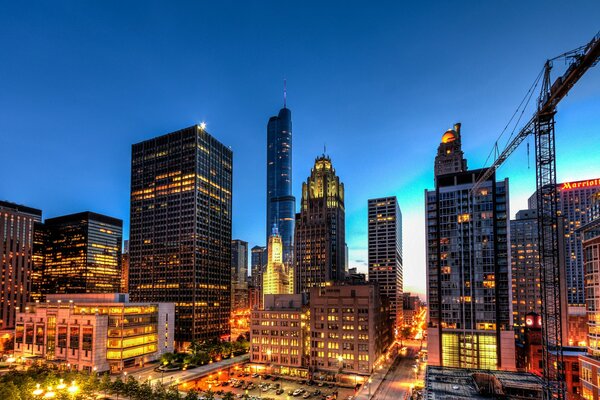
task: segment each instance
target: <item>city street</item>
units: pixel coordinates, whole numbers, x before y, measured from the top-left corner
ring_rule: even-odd
[[[416,360],[419,348],[420,347],[411,345],[407,348],[406,355],[398,356],[381,384],[373,396],[374,399],[389,399],[400,400],[404,399],[410,394],[411,388],[417,382],[415,370]],[[423,374],[424,365],[421,365],[418,370],[419,376]]]

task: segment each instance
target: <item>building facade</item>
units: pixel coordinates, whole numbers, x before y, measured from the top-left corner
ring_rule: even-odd
[[[267,190],[266,199],[267,203],[266,224],[266,241],[271,234],[273,227],[276,227],[282,238],[283,246],[283,261],[288,267],[293,265],[295,210],[295,198],[292,193],[292,128],[291,111],[285,106],[280,110],[278,115],[270,118],[267,127]]]
[[[389,319],[389,305],[385,305],[381,300],[381,296],[377,284],[364,284],[362,285],[337,285],[312,288],[310,296],[310,366],[312,371],[324,371],[337,374],[347,374],[370,375],[374,369],[383,360],[385,353],[392,341],[391,325]]]
[[[207,133],[203,125],[196,125],[172,133],[132,145],[130,259],[129,294],[135,302],[176,302],[176,341],[181,345],[193,341],[228,337],[231,312],[232,169],[232,151]]]
[[[329,157],[324,155],[317,158],[309,176],[302,186],[301,210],[296,216],[295,241],[295,255],[296,259],[295,272],[295,293],[309,293],[311,288],[324,286],[329,282],[338,282],[343,280],[345,275],[345,226],[344,186],[336,174]]]
[[[565,262],[567,294],[568,305],[581,306],[585,305],[584,277],[582,239],[578,229],[592,220],[592,209],[594,195],[600,192],[600,178],[580,181],[557,183],[558,201],[558,208],[560,215],[564,221],[564,253],[563,257]],[[537,197],[535,193],[529,199],[529,209],[537,208]]]
[[[251,326],[250,335],[251,339],[250,354],[250,359],[252,363],[269,365],[270,372],[286,375],[307,377],[307,367],[308,347],[306,343],[308,339],[308,310],[303,301],[302,295],[296,294],[266,294],[264,300],[264,308],[252,310],[251,315]]]
[[[587,318],[588,324],[587,354],[579,357],[582,398],[589,400],[593,399],[596,400],[600,398],[600,217],[588,223],[578,232],[582,241],[584,269],[585,273],[585,285]]]
[[[14,328],[16,311],[25,306],[31,291],[31,278],[34,267],[33,261],[34,233],[34,224],[41,221],[41,210],[6,202],[0,200],[0,331]]]
[[[395,329],[399,328],[403,323],[402,310],[403,287],[402,236],[402,216],[399,205],[395,196],[368,200],[368,276],[370,282],[378,282],[380,293],[388,298],[390,305],[390,319]]]
[[[538,246],[538,219],[537,210],[521,210],[516,213],[516,218],[510,222],[511,258],[512,288],[513,324],[516,333],[520,341],[523,343],[526,326],[526,316],[530,313],[541,314],[541,306],[540,269]]]
[[[44,252],[43,284],[42,289],[43,295],[49,294],[86,293],[116,293],[120,291],[122,272],[121,266],[122,240],[122,220],[88,211],[54,218],[46,219],[44,225],[46,232],[46,240]]]
[[[438,155],[435,166],[443,164],[438,158],[457,159],[452,170],[442,169],[443,174],[435,176],[435,190],[425,190],[425,201],[427,241],[428,351],[428,364],[448,367],[515,370],[515,343],[512,325],[512,297],[509,262],[510,257],[509,238],[509,201],[508,180],[495,181],[495,173],[472,194],[474,184],[485,170],[464,171],[467,162],[462,162],[461,146],[448,148],[450,144],[460,140],[460,131],[456,128],[443,134]]]
[[[268,246],[268,260],[267,265],[262,275],[263,279],[262,289],[263,293],[263,302],[266,295],[283,294],[294,294],[294,288],[293,270],[283,262],[283,258],[284,254],[282,238],[278,233],[276,227],[269,239]]]
[[[231,254],[232,258],[231,262],[232,274],[232,311],[244,309],[248,309],[248,242],[237,239],[232,241],[231,246]]]
[[[105,372],[103,371],[117,372],[127,367],[142,366],[151,361],[158,360],[163,353],[172,352],[174,348],[174,303],[129,303],[127,294],[71,294],[69,295],[46,295],[46,302],[29,304],[17,314],[17,323],[15,329],[14,353],[16,357],[28,357],[37,356],[54,363],[68,364],[76,370]]]

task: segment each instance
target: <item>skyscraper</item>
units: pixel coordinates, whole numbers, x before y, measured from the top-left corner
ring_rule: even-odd
[[[0,330],[15,328],[15,315],[18,308],[24,308],[31,290],[31,276],[33,265],[33,240],[34,224],[41,221],[41,211],[36,209],[3,201],[0,202]]]
[[[508,240],[508,207],[509,201],[508,180],[495,181],[495,173],[472,194],[474,184],[485,170],[467,171],[461,148],[451,144],[461,139],[458,123],[453,130],[448,131],[443,135],[435,165],[439,174],[435,176],[435,190],[425,190],[425,199],[427,238],[427,264],[429,320],[428,333],[428,364],[452,367],[515,370],[515,344],[512,326],[512,312],[509,264],[510,251]],[[438,165],[446,165],[444,160],[455,160],[447,168],[437,169]]]
[[[336,174],[329,157],[324,155],[316,159],[310,175],[302,187],[301,211],[296,215],[295,240],[295,254],[296,262],[295,277],[296,281],[295,288],[296,293],[309,293],[310,288],[324,286],[329,282],[337,282],[344,279],[345,255],[345,225],[344,186]]]
[[[566,272],[567,300],[569,305],[580,306],[585,304],[583,254],[581,240],[581,233],[576,231],[591,220],[591,209],[593,196],[600,191],[600,178],[580,181],[557,183],[558,201],[558,208],[560,215],[564,220],[564,256]],[[537,209],[537,198],[535,192],[529,199],[529,209]]]
[[[268,260],[267,265],[262,275],[263,279],[262,289],[263,293],[263,300],[265,295],[278,294],[294,294],[294,285],[292,268],[283,263],[283,245],[281,236],[277,233],[277,228],[274,227],[272,235],[270,236],[267,248],[268,254]]]
[[[536,210],[521,210],[516,213],[516,218],[510,222],[512,289],[513,319],[514,328],[520,340],[524,340],[527,314],[532,313],[541,314],[541,306],[540,269],[538,246],[538,216]]]
[[[260,289],[262,286],[262,275],[264,268],[267,264],[268,259],[267,248],[263,246],[254,246],[251,250],[251,284],[255,287]]]
[[[42,294],[90,293],[119,293],[121,285],[122,220],[88,211],[54,218],[46,219],[44,225],[46,232],[46,239],[44,255],[43,283]]]
[[[286,106],[284,100],[284,106],[279,112],[278,116],[274,116],[269,119],[267,127],[267,191],[266,198],[267,204],[266,233],[267,242],[275,225],[283,241],[283,260],[286,265],[293,266],[293,262],[295,211],[295,198],[292,193],[292,129],[291,112]]]
[[[398,202],[395,196],[368,200],[368,270],[369,282],[378,282],[380,293],[388,298],[390,305],[390,318],[393,329],[401,326],[403,319],[402,315],[403,303],[402,224],[402,216]]]
[[[175,338],[179,345],[195,340],[213,339],[229,335],[229,321],[231,309],[232,170],[232,151],[206,132],[203,125],[195,125],[184,129],[136,144],[132,146],[130,259],[129,292],[133,302],[176,302],[176,325]]]

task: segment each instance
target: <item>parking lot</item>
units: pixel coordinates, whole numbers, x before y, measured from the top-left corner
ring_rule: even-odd
[[[354,395],[354,390],[347,388],[339,388],[333,384],[327,383],[288,380],[278,377],[261,376],[256,374],[242,373],[234,373],[230,376],[227,369],[202,378],[181,383],[178,390],[185,391],[194,389],[203,392],[211,390],[219,396],[229,391],[241,399],[245,393],[250,398],[266,400],[267,399],[303,399],[323,400],[335,398],[345,400]]]

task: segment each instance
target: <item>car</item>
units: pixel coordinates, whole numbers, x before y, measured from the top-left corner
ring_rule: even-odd
[[[264,376],[263,374],[263,379],[266,380],[268,380],[270,377],[270,375],[266,374]]]
[[[229,385],[229,382],[227,381],[225,381],[221,383],[221,386],[225,387]]]
[[[262,389],[263,392],[266,392],[270,389],[269,388],[268,386],[264,386]]]
[[[289,389],[291,390],[288,390],[287,394],[291,396],[293,395],[294,391],[294,389]]]
[[[328,388],[331,388],[329,389],[334,388],[335,385],[332,383],[331,382],[328,386]]]
[[[299,388],[294,391],[292,395],[295,397],[299,396],[303,393],[303,389]]]
[[[284,393],[284,390],[282,388],[278,388],[280,389],[277,389],[275,393],[278,395],[280,395]]]
[[[279,377],[278,376],[274,376],[270,379],[273,381],[275,381],[279,380]]]
[[[319,387],[323,387],[324,386],[324,382],[322,381],[321,380],[318,384]]]
[[[239,393],[234,396],[238,399],[240,399],[245,396],[243,395],[245,394]]]
[[[313,394],[315,396],[317,396],[321,394],[321,390],[318,390],[318,389],[314,391]]]
[[[302,385],[306,384],[306,380],[302,380],[298,383],[300,383],[300,385]]]
[[[256,373],[254,373],[250,376],[253,378],[257,378],[259,375]]]
[[[305,392],[307,393],[304,393],[302,397],[305,399],[309,399],[307,398],[311,397],[311,394],[309,392]]]

